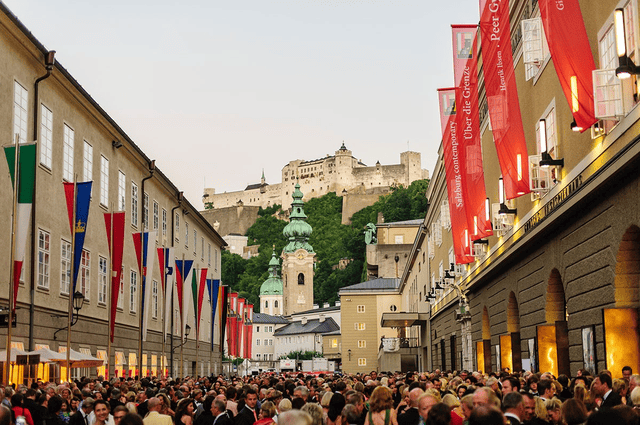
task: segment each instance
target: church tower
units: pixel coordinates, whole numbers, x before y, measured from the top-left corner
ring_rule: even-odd
[[[265,314],[274,315],[283,315],[283,282],[278,276],[279,261],[275,253],[275,245],[269,265],[269,276],[265,282],[260,286],[260,312]]]
[[[315,253],[312,247],[308,242],[313,229],[306,221],[306,216],[303,209],[303,194],[300,190],[300,186],[297,182],[293,194],[292,211],[290,217],[290,221],[282,232],[289,242],[284,248],[281,257],[283,259],[282,266],[284,307],[284,315],[289,315],[298,312],[313,309],[313,291],[314,261]]]

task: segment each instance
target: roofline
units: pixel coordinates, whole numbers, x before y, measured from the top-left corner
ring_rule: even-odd
[[[135,143],[115,121],[61,64],[57,59],[54,63],[55,69],[65,78],[69,81],[72,85],[107,121],[131,146],[135,152],[139,155],[148,163],[152,161]],[[0,9],[9,19],[33,44],[45,57],[49,51],[17,17],[7,6],[5,3],[0,0]],[[187,199],[183,197],[183,204],[190,208],[200,220],[203,225],[209,230],[223,247],[228,245],[213,227]],[[176,201],[180,191],[157,166],[155,171],[175,193]]]

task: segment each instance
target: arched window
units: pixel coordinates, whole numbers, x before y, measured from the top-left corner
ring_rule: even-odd
[[[268,307],[268,301],[265,301],[264,306],[265,309],[269,308]]]
[[[299,285],[303,285],[305,284],[305,280],[304,275],[303,273],[299,273],[298,276],[298,283]]]
[[[278,302],[276,299],[274,302],[274,308],[278,308]]]

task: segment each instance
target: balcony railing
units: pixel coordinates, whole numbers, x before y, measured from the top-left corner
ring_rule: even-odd
[[[386,352],[393,352],[397,351],[402,348],[418,348],[418,338],[382,338],[381,340],[380,349]]]

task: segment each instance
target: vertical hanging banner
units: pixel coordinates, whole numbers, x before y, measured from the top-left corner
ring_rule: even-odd
[[[15,311],[16,305],[21,273],[26,251],[27,236],[29,229],[32,208],[35,177],[36,151],[37,152],[36,144],[19,144],[18,182],[17,193],[13,193],[17,198],[16,224],[17,228],[13,229],[15,241],[14,265],[12,280],[13,286],[13,305],[12,307]],[[12,145],[4,148],[6,158],[10,173],[12,184],[15,185],[15,164],[16,146]]]
[[[456,104],[457,138],[462,180],[462,193],[466,200],[465,209],[467,217],[468,236],[473,240],[484,238],[493,234],[491,223],[487,218],[486,203],[486,191],[485,187],[479,119],[478,92],[477,25],[452,25],[454,68],[456,95],[455,93]]]
[[[463,164],[460,159],[460,147],[457,134],[457,119],[456,92],[455,88],[438,89],[438,96],[443,137],[443,151],[451,225],[451,229],[454,248],[455,260],[457,264],[467,264],[475,260],[465,248],[468,232],[467,215],[465,207],[465,198],[463,194]]]
[[[189,294],[190,292],[188,288],[190,275],[193,264],[193,260],[175,260],[176,265],[175,269],[177,296],[181,319],[182,335],[184,335],[187,323],[189,301]]]
[[[238,317],[237,326],[235,331],[237,336],[236,345],[236,351],[238,356],[244,358],[243,345],[242,346],[243,336],[244,320],[245,298],[238,298],[237,303],[237,315]]]
[[[228,346],[228,350],[229,356],[237,356],[236,344],[237,338],[237,325],[238,319],[237,314],[237,305],[238,293],[229,293],[229,297],[228,332],[227,340]]]
[[[70,227],[72,235],[75,235],[74,247],[73,278],[73,283],[71,281],[70,296],[76,292],[76,285],[83,249],[85,237],[91,197],[91,190],[92,182],[77,182],[79,183],[64,182],[64,188],[69,218]],[[73,221],[74,206],[75,202],[75,225]],[[76,196],[74,201],[74,191]]]
[[[206,277],[208,270],[207,268],[202,268],[197,271],[194,275],[192,282],[192,287],[194,303],[195,320],[196,328],[196,340],[200,340],[200,333],[199,335],[202,306],[204,298],[204,294],[206,286]]]
[[[214,348],[214,333],[215,327],[216,311],[218,303],[219,297],[219,285],[220,281],[217,279],[208,279],[207,284],[209,292],[209,298],[211,306],[211,333],[210,337],[211,341],[211,352]]]
[[[218,305],[220,330],[220,335],[219,346],[222,354],[224,354],[224,350],[225,332],[227,329],[227,322],[229,303],[228,297],[229,293],[229,287],[222,285],[219,291]],[[227,353],[229,356],[229,352],[227,348]]]
[[[169,332],[167,330],[167,326],[170,326],[170,321],[166,320],[166,319],[171,317],[171,302],[173,295],[174,266],[172,268],[173,248],[157,248],[159,269],[160,271],[163,299],[165,304],[164,308],[165,328],[163,332],[163,339],[166,339]]]
[[[133,233],[133,237],[137,258],[137,263],[140,269],[141,277],[142,302],[140,308],[143,326],[142,331],[142,340],[146,341],[150,311],[151,297],[152,288],[153,262],[155,255],[154,251],[157,235],[156,231],[148,232]]]
[[[512,51],[508,1],[497,2],[485,0],[480,0],[480,25],[484,80],[489,113],[494,141],[502,174],[506,199],[512,199],[530,193],[529,178],[528,157],[515,77]]]
[[[251,359],[252,357],[252,344],[253,338],[252,340],[253,322],[253,304],[249,304],[248,307],[248,315],[247,319],[248,321],[247,350],[247,358]]]
[[[111,269],[110,273],[111,279],[110,308],[110,322],[109,337],[112,344],[114,339],[114,331],[115,323],[122,271],[125,231],[125,212],[116,212],[114,213],[105,213],[104,217],[111,262]]]
[[[557,75],[577,125],[584,132],[597,122],[594,111],[593,86],[592,71],[596,69],[590,45],[578,0],[539,0],[539,7],[549,49]]]

